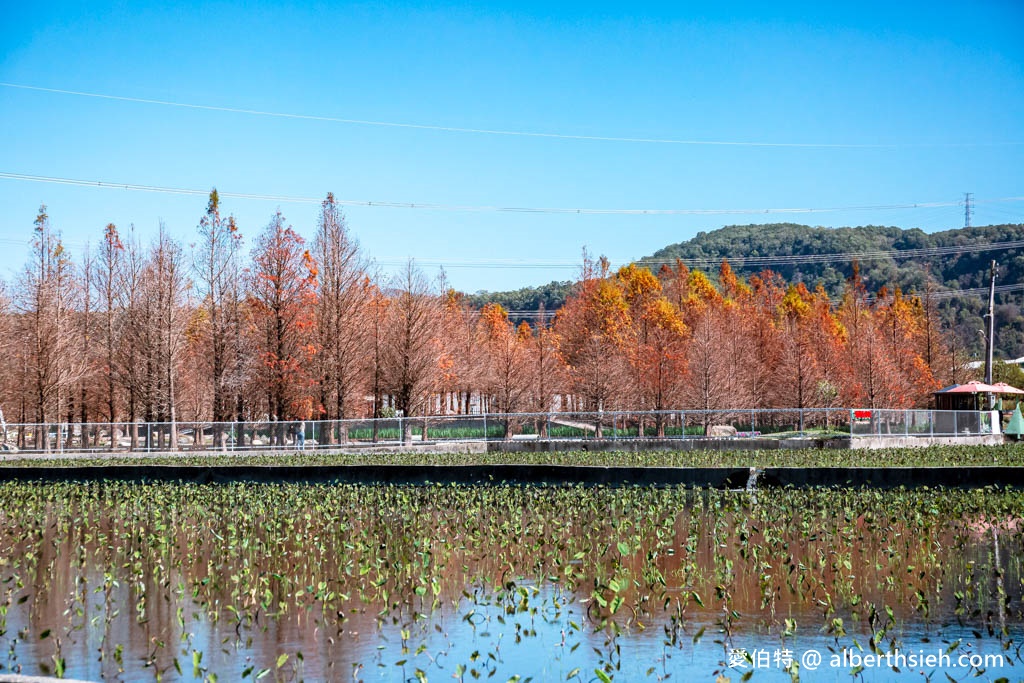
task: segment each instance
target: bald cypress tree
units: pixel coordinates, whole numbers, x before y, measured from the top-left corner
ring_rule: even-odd
[[[233,333],[237,323],[239,266],[238,258],[242,240],[233,216],[222,218],[218,191],[214,189],[210,193],[206,213],[200,221],[198,230],[200,238],[194,249],[193,266],[204,316],[204,340],[209,351],[208,375],[212,391],[211,418],[216,423],[228,421],[234,412],[233,400],[236,395],[234,377],[240,359],[236,357],[236,345]],[[213,432],[215,446],[223,446],[223,432],[221,426],[215,426]]]

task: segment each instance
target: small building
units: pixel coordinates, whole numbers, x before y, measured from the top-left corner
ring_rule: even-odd
[[[946,387],[934,393],[935,403],[935,411],[933,415],[933,431],[944,433],[955,433],[963,428],[970,432],[973,428],[969,424],[971,420],[978,420],[978,429],[981,429],[986,419],[990,419],[993,433],[1000,431],[1004,395],[1023,395],[1024,391],[1001,382],[990,385],[976,380],[963,384]],[[966,419],[968,426],[963,426]]]
[[[979,411],[984,409],[988,406],[983,407],[983,395],[999,393],[999,388],[993,385],[989,385],[978,381],[972,381],[964,384],[951,385],[933,393],[935,400],[935,409],[941,411]]]

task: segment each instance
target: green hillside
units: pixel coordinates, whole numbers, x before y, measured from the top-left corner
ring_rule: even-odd
[[[998,286],[1024,284],[1024,223],[956,229],[929,234],[917,229],[904,230],[896,227],[867,226],[848,228],[825,228],[786,223],[778,224],[731,226],[698,234],[692,239],[667,246],[640,261],[656,272],[661,263],[672,263],[678,258],[690,265],[714,274],[723,258],[728,259],[736,271],[747,276],[770,268],[791,282],[802,281],[812,288],[821,282],[833,297],[838,296],[853,269],[849,257],[812,260],[817,256],[887,252],[884,256],[858,258],[862,277],[871,292],[882,286],[898,286],[906,292],[924,292],[929,278],[939,290],[963,290],[987,287],[989,262],[994,258],[998,263]],[[996,355],[1010,359],[1024,355],[1024,290],[996,293]],[[983,345],[981,334],[987,294],[972,294],[941,299],[941,313],[962,343],[979,353]],[[572,283],[553,282],[541,287],[494,293],[482,292],[469,298],[478,306],[493,300],[514,311],[535,310],[541,301],[549,311],[558,308],[571,290]],[[983,249],[987,245],[1005,242],[1021,242],[1012,248]],[[922,255],[915,250],[962,250],[961,252]],[[773,257],[771,263],[757,262],[756,258]]]
[[[493,292],[481,291],[467,296],[467,301],[476,308],[480,308],[489,303],[498,303],[515,316],[516,312],[527,311],[531,312],[539,310],[543,306],[545,310],[552,313],[562,306],[575,285],[573,281],[553,281],[547,284],[536,287],[527,287],[516,290],[504,292]]]
[[[823,228],[788,224],[730,226],[707,233],[699,233],[693,239],[668,246],[641,260],[648,263],[659,261],[709,259],[716,263],[727,257],[736,269],[748,274],[763,269],[759,264],[749,268],[744,260],[753,257],[787,257],[874,252],[893,252],[893,258],[860,258],[861,274],[869,289],[895,284],[908,291],[923,289],[928,273],[932,275],[940,286],[952,289],[963,289],[987,285],[988,262],[994,257],[1000,262],[1000,280],[1020,281],[1018,276],[1024,269],[1024,243],[1017,249],[990,251],[972,250],[959,254],[901,257],[900,251],[985,245],[997,242],[1024,241],[1024,225],[1000,225],[951,230],[930,234],[917,229],[905,230],[894,227]],[[832,262],[803,264],[773,264],[769,267],[791,281],[803,281],[810,286],[822,282],[831,293],[838,293],[852,270],[847,258]]]

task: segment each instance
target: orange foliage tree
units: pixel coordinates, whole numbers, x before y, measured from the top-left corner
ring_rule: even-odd
[[[854,268],[837,315],[848,335],[843,361],[845,378],[841,395],[847,405],[862,405],[873,408],[903,408],[922,404],[937,386],[930,370],[915,350],[921,330],[919,319],[922,312],[920,305],[905,300],[899,291],[891,295],[884,287],[879,293],[874,307],[870,303],[858,269]]]
[[[365,265],[356,242],[349,234],[347,225],[333,195],[329,192],[322,204],[311,252],[316,268],[315,336],[317,349],[315,360],[318,397],[316,412],[326,418],[342,420],[360,413],[361,403],[368,381],[366,356],[368,327],[366,323],[368,295],[365,286]],[[322,435],[327,441],[346,440],[347,434],[343,423]]]
[[[391,301],[388,306],[388,321],[383,348],[384,385],[393,398],[395,409],[408,418],[416,414],[425,415],[429,413],[430,399],[437,388],[442,348],[440,337],[440,302],[422,273],[411,259],[402,272],[393,280]],[[402,443],[410,443],[412,436],[411,420],[403,421]]]
[[[258,388],[265,397],[265,407],[273,420],[310,419],[313,412],[313,383],[311,362],[317,351],[313,336],[317,271],[303,240],[290,226],[286,226],[284,217],[278,210],[257,240],[252,259],[253,265],[247,276],[248,312],[254,347],[260,362],[256,375]]]
[[[451,410],[457,413],[471,413],[471,402],[475,392],[479,389],[484,368],[486,364],[486,353],[477,340],[477,330],[480,312],[473,309],[467,304],[464,295],[449,287],[444,295],[441,322],[442,355],[439,361],[442,414]]]
[[[630,321],[623,291],[609,276],[609,263],[604,257],[594,264],[585,254],[582,280],[576,293],[570,297],[558,314],[555,325],[561,340],[562,357],[564,358],[571,392],[582,400],[582,410],[598,413],[595,419],[595,436],[601,437],[603,428],[600,412],[614,408],[627,381],[628,371],[621,351],[630,333]]]
[[[215,189],[210,192],[206,213],[200,221],[198,230],[200,239],[193,249],[193,270],[201,303],[202,315],[198,316],[196,334],[192,336],[193,356],[202,362],[210,385],[211,417],[215,424],[213,432],[214,445],[223,446],[223,430],[220,423],[230,420],[233,412],[238,415],[238,399],[245,381],[245,355],[240,343],[242,329],[239,253],[243,240],[233,216],[221,217],[219,193]]]
[[[488,304],[480,312],[478,339],[485,351],[487,362],[484,369],[483,384],[484,391],[494,412],[507,413],[521,412],[525,407],[530,385],[530,378],[528,372],[528,346],[530,335],[529,328],[517,329],[510,322],[506,311],[498,304]],[[504,427],[504,438],[511,438],[515,425],[506,420]]]
[[[728,329],[729,317],[725,301],[713,284],[702,271],[692,270],[689,275],[687,286],[688,294],[683,310],[683,318],[691,332],[687,350],[688,380],[682,393],[683,406],[707,411],[724,408],[729,405],[734,391],[730,364],[723,351]]]
[[[527,371],[530,383],[530,394],[529,411],[536,413],[548,413],[554,408],[554,396],[565,390],[566,382],[565,363],[560,352],[560,339],[556,332],[547,324],[545,310],[541,306],[536,327],[527,343],[528,366]],[[546,417],[536,419],[535,428],[540,438],[546,438],[548,434],[548,421]]]
[[[664,411],[678,404],[680,388],[685,377],[686,365],[685,345],[687,330],[679,309],[663,297],[662,283],[649,270],[632,265],[620,269],[616,277],[622,288],[632,323],[626,328],[629,333],[628,345],[625,351],[631,369],[632,406],[640,410]],[[655,417],[656,435],[664,436],[665,416],[659,412]],[[638,434],[645,434],[644,419],[639,417],[637,426]]]
[[[156,420],[173,424],[182,417],[228,423],[268,416],[281,420],[362,415],[384,416],[386,406],[407,417],[479,411],[538,413],[536,432],[546,437],[550,413],[567,410],[594,413],[592,432],[599,437],[609,423],[604,412],[626,412],[628,429],[647,434],[645,411],[655,411],[654,432],[665,434],[667,412],[703,410],[709,427],[716,411],[755,408],[909,407],[926,405],[937,383],[963,380],[963,346],[940,325],[932,283],[921,296],[883,288],[869,295],[856,265],[839,302],[831,301],[821,285],[811,288],[767,270],[744,279],[724,260],[715,274],[690,269],[680,260],[661,266],[656,275],[637,263],[612,272],[607,259],[585,256],[579,281],[550,326],[543,310],[534,326],[514,323],[496,303],[477,310],[445,283],[434,289],[412,262],[387,284],[369,272],[332,194],[323,202],[311,250],[278,211],[257,240],[247,270],[240,261],[241,237],[233,218],[221,216],[220,198],[214,189],[199,225],[190,283],[185,276],[180,247],[163,234],[147,253],[131,235],[108,225],[94,259],[83,261],[80,277],[42,208],[37,220],[32,259],[13,291],[12,311],[0,320],[0,341],[8,351],[0,380],[1,397],[15,405],[20,420]],[[176,445],[177,430],[156,430],[158,444]],[[344,428],[318,434],[326,442],[345,439]],[[223,445],[227,427],[216,426],[213,443]],[[138,443],[137,427],[129,427],[132,446]],[[401,438],[412,439],[408,418]]]
[[[779,406],[801,408],[809,407],[815,404],[816,390],[821,377],[814,350],[817,322],[814,315],[813,296],[801,282],[789,287],[778,308],[778,317],[780,360],[777,372],[778,379],[775,390]]]

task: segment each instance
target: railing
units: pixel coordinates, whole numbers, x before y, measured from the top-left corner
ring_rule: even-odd
[[[0,437],[4,449],[54,454],[73,453],[197,451],[228,452],[259,450],[324,450],[346,446],[395,446],[460,442],[533,440],[556,441],[737,438],[838,437],[955,436],[990,434],[998,420],[989,413],[919,410],[865,410],[840,408],[832,409],[744,409],[720,410],[571,412],[449,415],[296,422],[264,421],[231,422],[7,424]]]
[[[912,436],[943,437],[974,436],[1002,433],[1000,411],[948,411],[926,410],[877,410],[852,410],[850,418],[851,437],[905,437]]]

